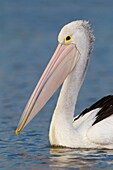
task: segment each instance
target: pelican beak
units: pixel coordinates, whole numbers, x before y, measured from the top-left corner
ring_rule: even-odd
[[[58,88],[63,82],[71,71],[72,71],[76,64],[79,58],[79,53],[75,45],[73,44],[67,44],[69,45],[63,44],[59,44],[49,63],[46,68],[36,87],[29,100],[22,115],[17,128],[16,131],[16,135],[18,135],[23,128],[31,121],[34,117],[43,107],[50,98]]]

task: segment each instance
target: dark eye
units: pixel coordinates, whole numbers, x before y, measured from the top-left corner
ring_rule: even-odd
[[[71,38],[72,37],[68,36],[66,37],[66,41],[70,40]]]
[[[65,37],[64,41],[65,43],[69,43],[72,39],[72,37],[73,36],[69,35]]]

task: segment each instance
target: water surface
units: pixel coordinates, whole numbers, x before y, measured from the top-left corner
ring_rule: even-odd
[[[49,125],[57,99],[58,93],[57,91],[55,94],[38,115],[25,129],[19,137],[15,136],[15,130],[20,117],[27,101],[30,96],[46,65],[53,53],[57,44],[57,36],[59,31],[62,26],[71,21],[78,19],[83,19],[90,20],[92,27],[93,27],[96,40],[88,69],[88,72],[77,103],[76,114],[80,113],[80,111],[87,107],[101,97],[109,94],[113,94],[113,17],[113,0],[104,1],[106,0],[88,0],[84,1],[80,0],[75,1],[73,0],[59,0],[55,1],[49,0],[34,0],[30,1],[20,0],[19,1],[15,0],[6,1],[2,0],[0,3],[0,169],[34,169],[73,169],[113,169],[113,150],[76,149],[58,148],[51,148],[49,143],[48,136]]]

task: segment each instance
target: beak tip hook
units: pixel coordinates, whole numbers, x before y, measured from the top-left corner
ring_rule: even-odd
[[[16,132],[16,135],[17,137],[20,131],[17,129],[16,128],[15,134]]]

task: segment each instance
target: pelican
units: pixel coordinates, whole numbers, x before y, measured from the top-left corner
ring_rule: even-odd
[[[111,95],[105,97],[101,99],[94,104],[90,107],[86,109],[79,115],[74,118],[74,113],[78,95],[82,84],[85,77],[86,72],[90,54],[91,53],[94,40],[94,37],[88,21],[81,20],[77,20],[70,23],[64,26],[61,30],[58,36],[58,46],[45,70],[40,79],[26,106],[19,122],[18,126],[16,130],[16,135],[18,135],[21,131],[34,117],[43,107],[46,103],[59,87],[63,83],[59,97],[53,115],[50,127],[49,138],[51,146],[60,146],[74,148],[106,148],[113,149],[113,96]]]

